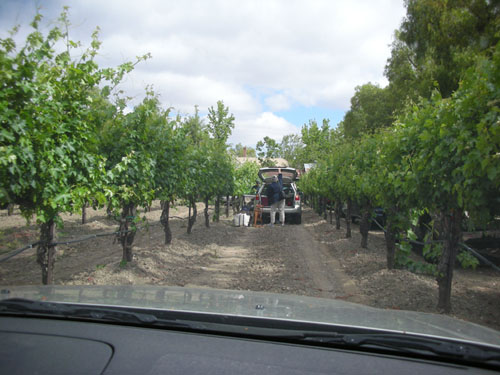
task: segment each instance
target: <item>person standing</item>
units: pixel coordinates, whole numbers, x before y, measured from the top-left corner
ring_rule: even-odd
[[[267,188],[267,193],[268,199],[271,209],[270,220],[271,218],[270,226],[274,226],[276,211],[279,210],[280,220],[282,226],[284,226],[285,220],[285,214],[284,210],[285,206],[285,198],[282,190],[283,188],[283,183],[281,169],[279,169],[278,175],[273,176],[273,181]]]
[[[260,181],[258,180],[256,180],[255,184],[252,188],[252,192],[254,192],[254,194],[258,194],[259,192],[260,185]]]

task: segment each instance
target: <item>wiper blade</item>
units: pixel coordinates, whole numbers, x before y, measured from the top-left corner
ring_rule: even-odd
[[[199,325],[197,325],[187,322],[182,322],[175,320],[163,319],[159,318],[153,314],[130,311],[123,308],[111,308],[98,306],[80,305],[69,305],[61,303],[42,302],[24,299],[8,299],[0,302],[0,314],[12,314],[28,316],[49,316],[70,318],[77,319],[88,319],[98,321],[125,323],[147,325],[152,325],[167,326],[171,328],[183,328],[200,329]]]
[[[149,310],[145,313],[136,311],[132,308],[66,304],[62,303],[44,302],[22,299],[7,299],[0,302],[0,314],[28,316],[33,317],[58,317],[127,324],[135,324],[148,327],[160,327],[191,331],[208,332],[291,342],[316,344],[329,346],[358,348],[370,350],[388,350],[392,352],[424,356],[430,355],[443,359],[465,361],[485,364],[496,368],[500,366],[500,350],[495,348],[473,343],[467,343],[444,339],[423,337],[417,335],[392,333],[388,334],[374,332],[366,333],[345,333],[345,328],[340,332],[327,331],[321,330],[306,331],[299,329],[276,328],[217,321],[203,321],[173,317],[161,311],[156,314]]]
[[[361,347],[380,348],[416,354],[432,354],[443,357],[476,362],[500,362],[500,350],[470,343],[456,342],[449,340],[433,338],[419,337],[414,335],[404,334],[381,334],[377,333],[365,334],[322,334],[321,332],[303,333],[302,340],[305,341],[328,344],[340,344],[355,347]]]

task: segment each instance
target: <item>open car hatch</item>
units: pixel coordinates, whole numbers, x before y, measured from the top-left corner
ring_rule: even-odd
[[[271,181],[273,176],[278,175],[279,168],[273,167],[266,168],[261,168],[258,173],[259,178],[263,181],[267,182],[267,183]],[[283,177],[283,181],[289,183],[297,180],[297,173],[296,169],[288,167],[286,168],[281,168],[281,172]]]

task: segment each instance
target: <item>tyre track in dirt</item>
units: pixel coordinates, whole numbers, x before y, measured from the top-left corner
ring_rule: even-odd
[[[215,248],[211,263],[205,266],[200,267],[200,273],[189,280],[185,286],[190,287],[200,287],[209,286],[215,288],[223,289],[230,288],[238,283],[238,277],[248,262],[248,258],[251,257],[251,251],[245,246],[239,246],[235,243],[230,246],[218,246]],[[238,237],[242,244],[248,243],[249,231],[245,228],[241,228],[242,230]],[[237,230],[240,228],[234,228]]]
[[[295,232],[299,240],[301,253],[305,263],[307,266],[316,286],[320,292],[320,297],[331,298],[342,298],[347,295],[353,295],[354,284],[343,272],[338,261],[333,258],[329,255],[325,246],[313,239],[311,232],[307,229],[309,225],[306,221],[305,225],[298,227]]]
[[[266,226],[259,228],[231,228],[237,236],[237,242],[234,238],[230,246],[221,246],[217,248],[217,255],[209,265],[202,267],[202,271],[188,282],[187,286],[209,286],[217,288],[243,289],[307,295],[328,298],[343,298],[347,295],[356,295],[354,282],[345,275],[340,266],[339,262],[328,253],[326,246],[314,239],[312,231],[307,229],[314,225],[312,221],[314,215],[310,209],[304,209],[302,225],[287,224],[283,227],[277,225],[272,227]]]

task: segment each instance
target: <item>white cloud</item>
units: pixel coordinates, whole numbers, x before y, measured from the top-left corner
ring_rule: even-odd
[[[206,111],[209,106],[216,106],[217,100],[223,100],[225,105],[228,106],[230,111],[236,115],[244,116],[250,113],[257,113],[260,109],[259,103],[247,92],[240,86],[230,82],[226,82],[201,75],[199,76],[182,74],[167,72],[150,72],[146,69],[137,69],[126,81],[125,86],[133,87],[140,92],[146,84],[152,84],[155,91],[161,95],[161,101],[167,106],[172,107],[184,113],[192,113],[195,105],[199,106],[201,112]]]
[[[257,142],[267,136],[274,139],[279,142],[284,135],[295,133],[299,133],[300,129],[290,123],[283,118],[276,115],[270,112],[263,112],[258,117],[250,118],[244,120],[236,121],[235,127],[229,140],[230,143],[235,144],[240,143],[254,147]]]
[[[153,59],[139,64],[122,85],[127,94],[140,97],[146,85],[151,84],[159,91],[166,106],[172,106],[181,111],[191,112],[196,104],[203,110],[223,99],[240,123],[234,134],[244,140],[244,134],[252,134],[243,126],[254,126],[249,118],[261,120],[270,116],[263,111],[287,110],[296,105],[309,108],[317,106],[334,110],[347,110],[355,87],[369,81],[385,85],[383,70],[390,51],[393,32],[399,25],[404,15],[403,0],[257,0],[253,1],[157,0],[126,1],[122,0],[73,0],[70,6],[71,34],[74,38],[88,44],[89,36],[96,26],[100,26],[102,45],[98,62],[109,67],[126,61],[134,60],[135,56],[151,52]],[[3,29],[9,29],[16,23],[31,19],[35,8],[33,0],[18,1],[2,0],[0,4],[0,22]],[[55,19],[66,2],[62,0],[38,0],[47,21]]]
[[[278,94],[276,95],[270,96],[265,99],[266,104],[269,108],[269,109],[273,111],[278,111],[290,109],[291,103],[288,97],[282,94]]]

